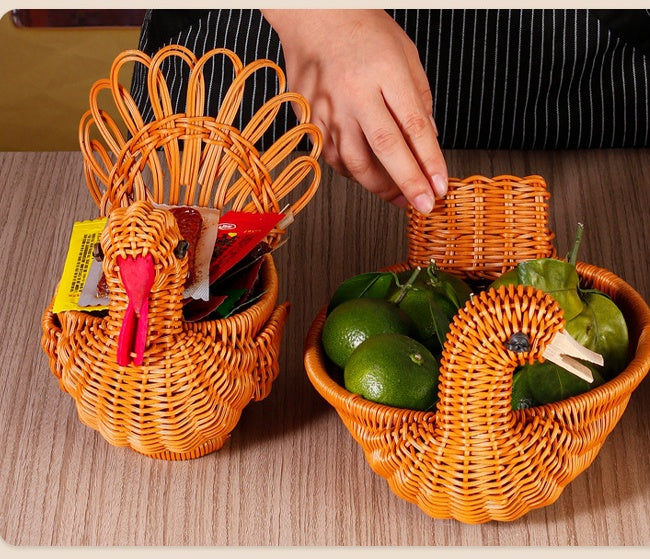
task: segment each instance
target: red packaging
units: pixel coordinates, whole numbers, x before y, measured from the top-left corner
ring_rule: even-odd
[[[229,211],[221,217],[218,228],[218,234],[211,260],[209,277],[210,285],[241,260],[262,240],[263,240],[282,219],[285,214],[277,213],[261,213]]]

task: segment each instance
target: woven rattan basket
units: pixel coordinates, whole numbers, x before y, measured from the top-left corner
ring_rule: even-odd
[[[139,51],[125,51],[114,60],[109,78],[98,81],[90,91],[90,108],[80,122],[80,141],[87,183],[101,215],[109,218],[101,240],[105,255],[103,265],[111,299],[106,317],[75,310],[54,314],[50,303],[42,318],[42,345],[61,388],[74,399],[81,422],[97,430],[112,445],[125,446],[148,456],[167,459],[196,458],[222,447],[249,402],[266,398],[279,371],[278,354],[289,303],[277,304],[278,278],[272,255],[265,254],[259,277],[260,298],[249,307],[226,318],[186,323],[182,314],[182,286],[178,279],[187,277],[187,266],[170,255],[181,236],[172,213],[154,204],[206,207],[247,212],[283,212],[294,217],[314,195],[319,182],[320,131],[309,122],[309,108],[303,97],[285,91],[285,78],[279,67],[264,59],[244,66],[232,51],[217,49],[198,59],[187,48],[172,45],[161,50],[152,58]],[[149,298],[148,335],[142,364],[117,365],[116,340],[127,302],[124,288],[115,278],[118,255],[151,254],[158,270]],[[263,68],[277,72],[278,92],[260,107],[242,131],[231,125],[242,102],[247,81]],[[206,86],[202,68],[212,56],[226,56],[233,68],[233,79],[215,118],[203,114]],[[146,65],[153,119],[145,124],[128,90],[119,82],[119,75],[130,63]],[[171,61],[188,65],[189,75],[185,113],[174,113],[161,67]],[[260,153],[255,144],[275,118],[282,103],[292,103],[301,113],[299,124],[277,139],[270,148]],[[307,154],[293,153],[304,135],[310,136],[312,148]],[[275,248],[286,232],[278,226],[265,239]],[[108,92],[117,120],[99,102]]]
[[[434,412],[411,411],[373,403],[344,389],[335,369],[327,361],[320,340],[327,308],[318,313],[306,337],[304,360],[307,374],[314,387],[334,408],[362,449],[373,471],[386,479],[393,492],[435,518],[453,518],[466,523],[515,520],[533,509],[554,503],[566,485],[589,466],[626,408],[631,394],[650,369],[650,309],[640,295],[619,277],[604,269],[578,262],[578,273],[585,285],[595,287],[610,295],[623,311],[629,327],[633,355],[625,370],[608,382],[581,395],[554,403],[516,411],[511,410],[512,371],[523,360],[535,360],[564,322],[561,311],[550,297],[531,288],[483,291],[456,315],[444,348],[439,383],[439,402]],[[451,180],[449,196],[428,217],[409,210],[409,261],[390,268],[398,271],[436,258],[441,268],[469,277],[491,279],[523,258],[552,255],[552,234],[546,229],[546,186],[540,177],[469,178],[463,181]],[[531,354],[521,355],[505,349],[504,344],[518,330],[527,333],[533,342]]]

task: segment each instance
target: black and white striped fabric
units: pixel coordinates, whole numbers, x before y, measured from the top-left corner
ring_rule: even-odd
[[[537,149],[632,147],[650,146],[650,88],[647,63],[650,56],[650,10],[387,10],[417,45],[432,88],[434,114],[442,148]],[[141,32],[139,48],[151,55],[166,44],[183,44],[198,56],[215,47],[226,47],[236,52],[245,64],[259,58],[269,58],[284,68],[281,45],[276,34],[258,10],[154,10],[147,13]],[[270,73],[255,76],[235,125],[239,127],[250,119],[257,107],[276,92],[276,77]],[[209,114],[215,114],[231,78],[230,67],[217,57],[206,69]],[[177,112],[184,112],[185,65],[179,61],[164,67]],[[152,117],[142,67],[135,68],[131,91],[146,121]],[[262,150],[296,121],[288,105],[257,146]]]

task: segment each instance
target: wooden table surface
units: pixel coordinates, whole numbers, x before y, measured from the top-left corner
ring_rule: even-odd
[[[0,153],[0,252],[2,256],[0,314],[2,321],[0,405],[0,535],[7,544],[25,546],[650,546],[650,382],[647,378],[633,394],[627,409],[590,468],[573,481],[554,504],[531,512],[513,522],[466,525],[456,521],[434,519],[393,494],[385,481],[370,470],[361,451],[334,411],[317,393],[306,376],[302,359],[304,338],[311,322],[340,281],[352,275],[404,261],[407,251],[405,212],[387,204],[323,166],[323,180],[317,194],[291,227],[287,244],[276,253],[281,300],[291,300],[291,311],[282,342],[279,376],[268,399],[248,405],[225,447],[202,458],[180,462],[156,460],[108,444],[100,435],[79,422],[72,399],[59,388],[40,346],[40,320],[61,273],[72,222],[97,216],[84,180],[80,153]],[[614,271],[650,301],[650,150],[547,151],[543,152],[450,151],[446,154],[450,173],[455,177],[541,174],[552,192],[550,217],[560,254],[568,250],[579,220],[586,225],[580,259]]]

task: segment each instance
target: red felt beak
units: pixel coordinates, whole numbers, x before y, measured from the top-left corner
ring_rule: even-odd
[[[118,256],[117,260],[120,270],[120,277],[128,298],[128,302],[118,340],[117,355],[117,361],[120,366],[128,366],[134,353],[133,364],[137,366],[142,364],[147,335],[148,323],[149,297],[155,277],[155,270],[151,253],[144,256],[122,258]]]

